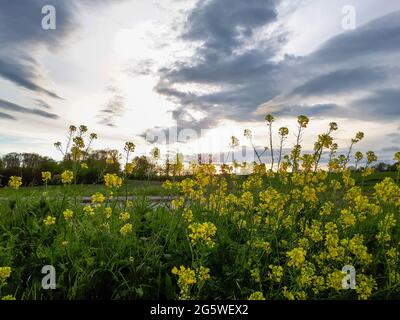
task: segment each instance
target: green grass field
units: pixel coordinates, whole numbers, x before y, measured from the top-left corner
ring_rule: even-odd
[[[98,192],[106,194],[107,192],[105,185],[93,185],[82,185],[58,186],[60,185],[52,186],[47,186],[23,187],[18,192],[20,196],[29,198],[34,197],[40,197],[45,191],[53,198],[62,196],[65,191],[67,195],[75,195],[83,197],[88,197]],[[162,189],[162,182],[154,181],[136,181],[132,180],[128,181],[127,188],[119,189],[115,194],[115,196],[123,195],[127,192],[129,196],[162,196],[166,195],[165,190]],[[0,189],[0,198],[8,198],[14,194],[14,190],[7,188]]]
[[[93,184],[91,185],[74,185],[65,187],[63,186],[48,186],[47,188],[44,186],[24,187],[19,190],[20,197],[40,197],[46,191],[54,197],[60,196],[64,194],[64,191],[71,195],[86,196],[90,196],[96,192],[107,193],[107,188],[103,185],[98,184],[98,185]],[[156,181],[143,181],[129,180],[127,188],[123,188],[116,192],[115,196],[123,195],[127,192],[129,196],[166,196],[168,195],[162,187],[162,182]],[[361,186],[366,193],[369,193],[373,191],[373,186],[387,177],[389,177],[396,180],[397,176],[397,172],[378,172],[374,173],[363,181],[361,175],[357,173],[352,176],[356,181],[357,185]],[[7,187],[0,189],[0,198],[7,198],[15,192]]]

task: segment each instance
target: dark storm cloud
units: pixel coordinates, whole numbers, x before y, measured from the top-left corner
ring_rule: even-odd
[[[37,115],[38,116],[49,119],[58,119],[58,115],[41,110],[37,109],[33,109],[27,108],[11,102],[1,99],[0,100],[0,109],[3,109],[8,111],[20,113]]]

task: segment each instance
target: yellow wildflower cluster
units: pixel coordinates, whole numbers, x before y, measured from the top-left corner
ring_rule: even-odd
[[[71,220],[73,218],[74,214],[74,212],[72,210],[68,209],[63,212],[63,217],[64,215],[65,220]]]
[[[8,183],[9,187],[16,190],[19,189],[22,184],[22,178],[20,177],[15,176],[11,176]]]
[[[11,274],[11,267],[0,267],[0,282],[2,282],[3,280],[3,282],[9,278]]]
[[[95,211],[93,207],[89,206],[85,206],[84,208],[83,206],[83,212],[88,216],[93,216],[95,213]]]
[[[303,248],[296,248],[286,253],[289,259],[288,264],[289,267],[299,267],[305,262],[305,258],[307,253]]]
[[[43,221],[46,226],[50,226],[55,225],[56,222],[56,218],[54,216],[48,215]]]
[[[61,180],[63,184],[70,184],[72,183],[74,179],[74,175],[72,171],[67,170],[65,171],[61,174]]]
[[[257,292],[252,293],[248,299],[249,300],[256,300],[260,301],[262,300],[266,300],[262,292],[257,291]]]
[[[52,176],[51,172],[45,171],[47,172],[43,172],[41,173],[42,177],[42,181],[45,183],[47,183],[51,180]]]
[[[124,212],[120,214],[119,219],[125,222],[129,220],[130,218],[131,217],[129,212]]]
[[[123,182],[122,178],[115,174],[106,174],[104,177],[104,182],[106,187],[109,188],[115,188],[117,189],[121,187]]]
[[[132,233],[133,229],[133,225],[129,223],[125,224],[122,228],[121,226],[120,232],[123,236],[127,236],[128,234]]]
[[[217,229],[215,225],[213,223],[209,222],[204,222],[206,223],[195,223],[191,224],[188,228],[190,232],[189,237],[190,238],[193,245],[200,244],[198,243],[203,243],[207,246],[212,247],[216,244],[213,240],[214,235],[215,236]]]
[[[196,284],[200,284],[200,285],[210,278],[210,269],[202,266],[196,269],[192,269],[188,267],[180,266],[180,268],[174,267],[171,272],[178,277],[178,285],[180,289],[180,299],[187,300],[191,298],[191,288]]]

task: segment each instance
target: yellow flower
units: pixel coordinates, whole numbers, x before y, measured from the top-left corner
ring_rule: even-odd
[[[262,292],[257,292],[259,291],[252,293],[248,299],[249,300],[266,300]]]
[[[47,172],[43,172],[41,173],[42,177],[42,181],[45,183],[47,183],[51,180],[52,176],[51,172],[45,171]]]
[[[104,195],[102,193],[96,192],[98,193],[93,194],[91,198],[92,203],[94,204],[98,203],[99,204],[103,203],[106,199]]]
[[[12,301],[17,299],[13,296],[11,295],[5,295],[7,296],[3,296],[1,299],[1,300],[6,301]]]
[[[49,215],[43,220],[45,225],[48,226],[54,225],[56,222],[56,218],[53,216]]]
[[[135,166],[133,163],[128,163],[127,165],[126,163],[125,170],[126,174],[130,175],[131,174],[133,173]]]
[[[11,176],[8,183],[9,187],[15,189],[15,190],[19,189],[22,184],[22,179],[21,177]]]
[[[88,165],[85,163],[81,163],[80,167],[82,168],[80,169],[88,169]]]
[[[111,218],[112,214],[112,208],[110,207],[108,207],[104,209],[104,213],[105,213],[107,219]]]
[[[11,273],[11,267],[0,267],[0,281],[4,281],[8,279],[10,277]]]
[[[123,236],[127,236],[128,234],[132,232],[133,226],[132,224],[128,223],[129,224],[125,224],[122,228],[121,226],[120,232]]]
[[[109,188],[120,188],[122,185],[122,178],[121,178],[115,174],[106,174],[104,177],[105,186]]]
[[[125,222],[126,220],[127,222],[130,218],[130,214],[128,212],[124,212],[120,214],[119,219]]]
[[[190,298],[190,293],[191,287],[197,283],[196,272],[190,268],[189,267],[187,268],[183,266],[179,266],[181,268],[173,267],[171,273],[178,276],[178,287],[179,285],[181,291],[180,294],[180,298],[184,300],[186,300]]]
[[[358,295],[360,300],[367,300],[371,296],[373,291],[377,288],[377,285],[375,280],[373,277],[364,275],[365,274],[360,274],[362,275],[357,275],[356,280],[356,289],[355,289]]]
[[[86,215],[91,216],[92,216],[96,213],[95,212],[93,208],[94,207],[89,206],[85,206],[83,209],[83,211]]]
[[[357,220],[355,215],[351,213],[351,211],[347,209],[343,209],[342,211],[341,209],[340,219],[339,217],[340,222],[344,228],[348,228],[353,226],[356,224]]]
[[[111,157],[107,157],[106,159],[106,163],[110,165],[114,164],[115,162],[113,158]]]
[[[63,217],[64,215],[65,220],[71,220],[73,218],[74,214],[74,212],[72,210],[68,209],[63,212]]]
[[[61,180],[63,184],[68,184],[72,183],[73,179],[74,179],[74,175],[72,171],[67,170],[65,171],[61,174]]]
[[[283,268],[284,267],[280,266],[269,265],[270,272],[268,272],[268,277],[269,277],[271,281],[278,282],[278,283],[281,282],[283,275]]]
[[[196,270],[196,275],[199,282],[208,280],[209,278],[210,280],[210,269],[202,266]]]
[[[288,265],[290,267],[299,267],[305,262],[305,258],[307,253],[303,248],[296,248],[292,250],[286,253],[286,254],[289,258]]]
[[[191,209],[187,208],[185,208],[183,213],[182,216],[187,223],[191,223],[193,220],[193,213]]]
[[[193,245],[195,245],[201,242],[204,242],[206,246],[212,247],[215,245],[214,241],[212,239],[215,235],[217,230],[216,226],[212,223],[211,222],[207,222],[205,223],[195,223],[191,224],[188,228],[190,232],[189,237],[190,238]]]

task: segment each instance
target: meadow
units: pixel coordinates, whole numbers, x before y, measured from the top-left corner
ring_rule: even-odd
[[[105,173],[102,185],[81,186],[75,183],[83,160],[84,133],[75,130],[70,153],[73,165],[61,174],[61,186],[48,186],[52,172],[42,172],[44,187],[22,188],[21,177],[11,177],[7,189],[0,190],[0,295],[5,299],[248,299],[256,300],[271,299],[303,300],[310,299],[400,299],[400,187],[399,182],[400,164],[396,173],[375,173],[372,165],[378,160],[372,150],[365,155],[352,150],[365,135],[359,132],[350,142],[349,152],[339,156],[332,136],[338,125],[331,123],[327,132],[318,136],[313,153],[302,153],[300,138],[310,119],[302,115],[298,119],[298,140],[290,154],[271,158],[271,164],[253,163],[253,173],[247,176],[236,176],[229,167],[218,173],[214,164],[194,164],[190,176],[158,183],[129,181],[127,176],[135,170],[128,157],[134,152],[134,144],[127,142],[125,149],[125,165],[122,174]],[[54,266],[56,273],[56,289],[47,291],[42,288],[42,268],[46,265]],[[174,200],[156,205],[147,199],[149,195],[172,196]],[[329,158],[328,170],[318,166],[327,150]],[[272,132],[273,116],[266,116],[267,124]],[[90,196],[90,203],[84,204],[78,199],[83,196]],[[349,164],[355,162],[362,170],[349,170]],[[281,145],[288,133],[280,127]],[[395,153],[394,160],[400,163],[400,153]],[[140,196],[131,201],[130,195]],[[232,138],[232,147],[238,143]],[[120,201],[112,201],[121,196]]]

